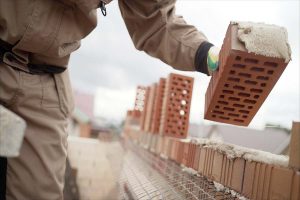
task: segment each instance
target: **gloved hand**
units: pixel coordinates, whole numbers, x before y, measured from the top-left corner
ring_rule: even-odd
[[[218,47],[214,46],[212,46],[209,50],[207,56],[207,66],[209,74],[212,75],[212,73],[218,69],[219,65],[219,55],[220,49]]]

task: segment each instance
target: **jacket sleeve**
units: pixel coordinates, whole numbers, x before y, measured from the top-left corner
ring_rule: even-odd
[[[199,46],[209,46],[210,44],[203,33],[199,32],[195,27],[187,24],[181,16],[175,15],[175,6],[176,0],[119,0],[119,5],[121,13],[126,25],[135,47],[139,50],[143,50],[148,54],[161,60],[176,69],[187,71],[198,71],[205,72],[198,68],[203,68],[203,66],[197,66],[197,62],[202,62],[195,59],[196,54],[203,51]],[[203,59],[206,59],[205,54],[208,50],[204,49]]]

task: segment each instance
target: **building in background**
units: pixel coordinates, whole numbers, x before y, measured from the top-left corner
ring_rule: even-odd
[[[205,125],[191,124],[189,128],[189,136],[194,137],[201,138],[205,138],[219,140],[228,143],[259,150],[270,152],[276,154],[281,154],[285,155],[288,154],[288,150],[290,139],[290,134],[288,130],[284,128],[276,127],[267,127],[263,130],[259,130],[228,125]]]
[[[75,108],[76,107],[83,112],[90,118],[94,118],[94,100],[95,98],[93,94],[91,94],[78,90],[74,89],[73,92],[75,104]]]

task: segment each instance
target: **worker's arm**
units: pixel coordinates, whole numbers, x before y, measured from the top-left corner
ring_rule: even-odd
[[[209,50],[213,45],[207,41],[207,39],[204,34],[200,32],[193,26],[187,24],[181,16],[175,15],[175,4],[176,0],[119,0],[119,6],[125,23],[136,48],[144,51],[150,55],[157,58],[170,65],[176,69],[188,71],[199,71],[206,74],[209,74],[207,67],[207,55]]]

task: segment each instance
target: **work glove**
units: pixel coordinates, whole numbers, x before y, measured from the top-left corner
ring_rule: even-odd
[[[206,41],[205,41],[203,42],[202,42],[197,51],[195,57],[195,67],[196,71],[209,75],[213,75],[211,74],[218,69],[219,61],[219,55],[220,49],[212,44]]]
[[[219,65],[219,55],[220,49],[217,47],[216,46],[212,46],[209,50],[207,56],[207,68],[210,76],[211,74],[212,76],[212,73],[218,69]]]

